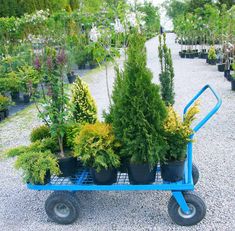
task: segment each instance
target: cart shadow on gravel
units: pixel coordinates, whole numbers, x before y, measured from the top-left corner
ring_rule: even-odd
[[[85,222],[94,220],[99,222],[112,223],[118,226],[124,223],[128,223],[139,224],[148,222],[153,224],[166,222],[168,224],[171,222],[167,213],[167,209],[161,210],[161,208],[165,208],[171,195],[167,192],[162,193],[149,191],[143,192],[101,192],[83,191],[77,193],[78,198],[81,206],[80,209],[80,214],[79,218],[77,222]]]

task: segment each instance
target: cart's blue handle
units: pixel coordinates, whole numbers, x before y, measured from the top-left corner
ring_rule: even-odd
[[[192,100],[188,103],[184,109],[184,114],[185,114],[195,101],[209,88],[217,100],[217,104],[214,107],[198,124],[193,128],[194,134],[193,134],[189,137],[192,139],[195,133],[204,125],[205,125],[208,120],[217,112],[220,107],[222,103],[222,101],[220,97],[217,93],[210,85],[206,85],[196,94]],[[192,142],[190,142],[188,143],[187,152],[187,159],[185,167],[185,173],[186,171],[185,179],[186,183],[192,184],[193,183],[192,176],[192,152],[193,154]]]
[[[184,114],[186,114],[186,113],[193,103],[208,89],[210,89],[213,94],[217,100],[217,103],[213,109],[193,128],[194,133],[195,132],[197,132],[201,127],[205,125],[208,120],[217,112],[220,107],[222,103],[222,100],[218,94],[210,85],[207,85],[203,87],[194,97],[186,106],[184,109]]]

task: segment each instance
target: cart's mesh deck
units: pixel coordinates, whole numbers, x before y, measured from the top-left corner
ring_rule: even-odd
[[[93,180],[89,170],[85,169],[81,169],[74,177],[62,177],[52,176],[51,179],[50,184],[53,185],[75,185],[73,184],[80,185],[94,185]],[[118,172],[117,179],[117,183],[113,184],[120,185],[125,185],[129,184],[128,174],[126,173],[124,173]],[[155,184],[163,183],[162,182],[160,171],[160,167],[157,168]]]

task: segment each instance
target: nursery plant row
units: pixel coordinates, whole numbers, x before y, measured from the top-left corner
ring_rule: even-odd
[[[128,45],[128,38],[131,28],[136,27],[149,38],[155,35],[159,31],[160,25],[160,19],[158,9],[149,3],[138,5],[134,7],[121,0],[109,4],[105,1],[99,6],[102,11],[89,8],[77,8],[72,11],[70,7],[66,7],[66,9],[54,12],[47,10],[39,10],[31,14],[27,13],[20,17],[10,17],[0,18],[0,98],[0,121],[8,115],[8,108],[13,102],[16,103],[20,101],[27,103],[31,100],[35,101],[35,94],[39,89],[44,90],[47,88],[47,76],[43,68],[39,71],[41,63],[51,61],[46,59],[50,53],[49,59],[52,59],[60,53],[66,57],[63,73],[64,79],[68,78],[68,83],[73,83],[76,78],[75,73],[77,69],[92,68],[111,61],[120,54],[120,49],[125,50]],[[51,65],[58,65],[57,60]]]
[[[218,6],[211,4],[207,4],[200,8],[194,9],[194,11],[183,14],[181,14],[174,18],[174,28],[177,35],[176,41],[181,44],[181,50],[179,54],[181,58],[188,58],[192,59],[197,57],[201,59],[206,59],[207,64],[214,65],[218,64],[218,71],[224,72],[224,76],[231,82],[232,91],[235,89],[235,74],[230,71],[234,71],[235,47],[235,4],[228,10],[225,5]]]

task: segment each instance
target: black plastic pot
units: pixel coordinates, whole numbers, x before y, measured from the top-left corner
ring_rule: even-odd
[[[74,83],[76,79],[76,75],[69,73],[67,75],[68,81],[70,84]]]
[[[185,58],[186,54],[185,51],[181,51],[180,50],[179,55],[181,58]]]
[[[7,109],[3,111],[4,113],[5,118],[9,116],[9,110]]]
[[[30,95],[26,94],[24,94],[23,97],[24,103],[27,104],[30,102]]]
[[[138,164],[130,163],[128,166],[128,175],[130,184],[138,185],[143,184],[151,184],[155,182],[156,174],[156,167],[152,168],[151,167],[149,164]]]
[[[170,182],[174,182],[182,180],[184,177],[184,167],[185,161],[172,161],[170,162],[166,162],[168,163],[161,164],[161,176],[164,182],[165,181]]]
[[[193,53],[187,53],[185,54],[186,58],[190,58],[191,59],[195,58],[195,54]]]
[[[231,82],[231,90],[234,91],[235,91],[235,79],[232,79]]]
[[[77,171],[77,158],[73,157],[66,157],[68,158],[63,158],[59,159],[59,167],[61,172],[60,177],[73,177]]]
[[[89,63],[89,68],[92,69],[96,68],[97,66],[97,64],[93,63]]]
[[[0,111],[0,121],[4,120],[5,118],[9,116],[9,110],[7,109]]]
[[[230,70],[225,70],[224,72],[224,76],[225,78],[229,77],[230,73]]]
[[[81,70],[87,69],[86,68],[86,64],[80,64],[79,66],[78,64],[78,69]]]
[[[212,65],[216,65],[217,61],[217,59],[208,59],[208,64]]]
[[[5,115],[4,111],[0,111],[0,121],[4,120],[5,119]]]
[[[208,57],[208,53],[202,53],[202,57],[203,59],[207,59]]]
[[[233,79],[230,73],[226,76],[226,78],[228,81],[232,81]]]
[[[20,93],[18,92],[11,92],[11,95],[12,101],[17,102],[19,102],[20,98]]]
[[[224,62],[223,64],[218,64],[218,67],[217,65],[218,68],[219,73],[220,72],[224,72],[225,66]]]
[[[98,172],[93,168],[91,168],[90,171],[91,175],[93,179],[94,184],[101,185],[109,185],[113,184],[117,182],[117,170],[114,168],[104,169]]]

